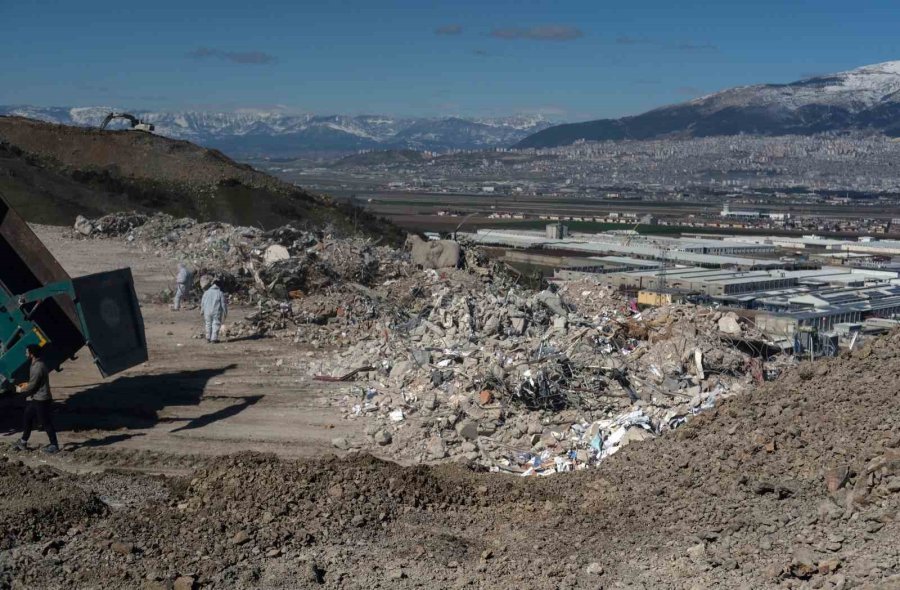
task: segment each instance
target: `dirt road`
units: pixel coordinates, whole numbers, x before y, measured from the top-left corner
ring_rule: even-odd
[[[292,367],[307,352],[297,347],[288,347],[275,340],[249,340],[208,345],[202,338],[202,319],[194,305],[175,313],[165,304],[144,303],[142,307],[150,355],[147,363],[104,381],[84,350],[77,361],[65,364],[63,371],[51,376],[57,407],[56,420],[62,446],[81,462],[104,463],[112,456],[117,465],[162,468],[181,464],[171,456],[216,455],[249,450],[271,452],[288,457],[313,457],[331,451],[331,439],[347,435],[351,427],[336,410],[325,403],[323,398],[341,386],[315,382]],[[70,230],[40,225],[37,233],[71,276],[131,266],[140,300],[157,294],[172,283],[176,262],[119,241],[73,239]],[[22,400],[0,400],[0,439],[12,442],[18,434]],[[232,309],[230,320],[241,318],[247,309]],[[43,433],[36,432],[32,441],[44,443]],[[66,452],[52,462],[66,465]],[[143,460],[128,460],[140,452]]]

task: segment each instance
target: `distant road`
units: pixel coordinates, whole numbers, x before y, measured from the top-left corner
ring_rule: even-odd
[[[339,199],[347,199],[354,195],[359,201],[374,200],[370,207],[375,211],[386,211],[393,207],[402,208],[408,212],[411,205],[420,211],[464,208],[471,211],[490,211],[519,212],[535,215],[544,214],[595,216],[611,211],[651,213],[658,216],[691,214],[713,216],[718,215],[722,204],[697,201],[657,201],[618,199],[527,196],[496,196],[487,194],[437,193],[367,190],[333,190],[328,193]],[[763,212],[787,212],[796,215],[811,215],[834,218],[859,218],[891,219],[900,215],[896,208],[854,205],[815,205],[768,203],[742,207]]]

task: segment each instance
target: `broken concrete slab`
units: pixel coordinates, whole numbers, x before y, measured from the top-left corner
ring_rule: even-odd
[[[282,261],[288,260],[290,257],[290,253],[287,248],[278,244],[274,244],[266,248],[263,257],[263,261],[267,266]]]
[[[461,250],[459,243],[451,240],[440,240],[426,241],[415,235],[409,235],[405,244],[410,250],[413,263],[425,269],[434,269],[455,268],[460,264]]]
[[[743,330],[738,320],[738,316],[733,312],[728,312],[718,320],[718,327],[721,332],[730,335],[740,335]]]

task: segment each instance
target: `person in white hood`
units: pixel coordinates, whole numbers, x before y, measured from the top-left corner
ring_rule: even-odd
[[[225,295],[221,290],[218,283],[218,279],[214,279],[212,283],[203,296],[201,302],[201,311],[204,317],[207,342],[213,343],[218,342],[218,335],[223,322],[227,317],[227,304]]]
[[[178,264],[176,279],[176,285],[172,309],[178,311],[180,308],[182,300],[188,292],[192,278],[192,273],[183,262]]]

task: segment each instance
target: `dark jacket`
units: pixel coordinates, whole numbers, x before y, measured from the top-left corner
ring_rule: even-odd
[[[36,358],[31,365],[29,382],[21,392],[27,397],[35,401],[48,401],[52,399],[49,381],[49,373],[47,368],[42,360]]]

